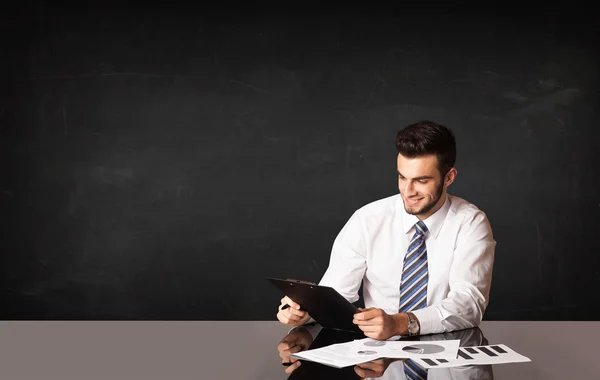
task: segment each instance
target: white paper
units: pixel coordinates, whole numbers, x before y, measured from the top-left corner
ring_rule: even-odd
[[[457,355],[460,340],[428,341],[424,342],[418,341],[384,341],[367,338],[349,342],[330,345],[321,348],[303,351],[291,355],[297,358],[318,362],[330,366],[341,368],[366,362],[382,358],[404,358],[408,359],[425,358],[454,359]]]
[[[312,361],[337,368],[341,368],[366,362],[378,359],[380,357],[377,353],[367,352],[358,352],[352,348],[349,344],[345,343],[335,344],[316,349],[303,351],[290,355],[293,357]]]
[[[450,359],[439,358],[431,358],[427,361],[424,361],[423,358],[413,360],[423,367],[428,369],[435,368],[443,368],[470,365],[500,364],[505,363],[530,362],[530,359],[516,352],[505,345],[501,344],[494,345],[467,347],[460,347],[458,355],[454,358]],[[442,359],[442,361],[437,360]]]
[[[367,339],[356,340],[351,343],[356,346],[356,350],[376,350],[381,357],[401,359],[426,358],[432,357],[446,359],[456,358],[459,347],[460,340],[423,341],[400,341],[392,340],[382,341],[366,338]]]

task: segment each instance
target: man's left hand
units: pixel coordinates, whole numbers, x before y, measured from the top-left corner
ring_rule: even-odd
[[[363,379],[366,378],[378,378],[383,376],[389,365],[393,362],[398,361],[403,361],[407,359],[398,359],[386,358],[384,359],[379,359],[364,363],[359,364],[354,367],[355,373]]]
[[[388,314],[380,308],[367,308],[369,309],[359,308],[360,312],[354,315],[353,323],[357,325],[364,333],[368,337],[379,340],[385,340],[395,335],[398,335],[399,328],[398,323],[394,316]]]
[[[279,355],[282,360],[282,364],[286,366],[285,373],[290,374],[301,365],[301,361],[290,356],[293,354],[302,351],[307,350],[313,341],[313,338],[309,331],[302,327],[294,329],[284,337],[278,345],[277,348]]]

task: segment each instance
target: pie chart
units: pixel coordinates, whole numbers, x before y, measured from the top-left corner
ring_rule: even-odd
[[[445,350],[443,346],[436,345],[432,344],[414,344],[412,345],[406,346],[401,350],[414,354],[433,354],[442,352]]]

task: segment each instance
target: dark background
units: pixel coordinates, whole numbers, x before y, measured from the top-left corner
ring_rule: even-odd
[[[371,201],[397,193],[394,138],[400,127],[424,118],[451,126],[457,136],[459,176],[449,191],[474,203],[488,214],[498,244],[488,320],[597,320],[600,316],[596,303],[600,286],[600,263],[597,241],[599,222],[598,41],[595,12],[575,4],[492,7],[473,2],[383,6],[362,2],[360,7],[312,8],[305,4],[280,4],[281,9],[241,9],[236,6],[96,6],[59,7],[37,3],[4,10],[2,17],[0,212],[0,319],[274,319],[281,294],[265,280],[266,275],[318,281],[327,267],[332,241],[354,210]]]

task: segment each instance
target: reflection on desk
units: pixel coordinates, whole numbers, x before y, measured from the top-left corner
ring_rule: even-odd
[[[152,380],[176,379],[181,380],[216,379],[278,380],[289,378],[276,350],[278,344],[291,328],[276,321],[13,321],[0,321],[0,379],[46,380],[50,379],[73,380],[137,379]],[[463,346],[483,344],[503,344],[530,358],[531,362],[493,365],[493,378],[500,380],[521,380],[600,379],[600,362],[597,358],[597,346],[600,341],[600,321],[483,321],[479,328],[445,335],[447,339],[460,338]],[[340,370],[304,361],[298,370],[291,373],[296,380],[306,376],[300,370],[310,373],[312,364],[313,378],[326,377],[318,374],[329,370],[329,379],[358,378],[353,367]],[[340,338],[338,333],[330,331],[319,332],[316,326],[305,328],[304,342],[298,349],[328,344],[327,340],[343,342],[356,337]],[[456,378],[492,378],[485,367],[454,368],[449,372]],[[379,373],[387,378],[394,378],[393,371],[399,369],[401,362],[376,361],[369,364],[373,367],[372,379]],[[443,376],[444,370],[430,370],[430,378]],[[438,339],[440,336],[426,336],[418,339]],[[472,372],[477,370],[484,371],[480,375]],[[405,379],[400,370],[399,379]]]
[[[292,329],[279,343],[277,347],[284,373],[290,374],[289,380],[313,379],[356,379],[371,378],[400,380],[407,379],[405,372],[405,359],[380,359],[371,361],[354,366],[340,369],[309,361],[293,359],[291,355],[296,352],[324,347],[332,344],[341,343],[364,338],[363,334],[326,329],[317,324],[312,324]],[[463,380],[472,379],[484,380],[493,379],[492,365],[470,365],[457,367],[424,370],[427,379],[454,380],[459,379]],[[401,340],[422,341],[451,340],[460,340],[460,347],[480,346],[490,344],[479,327],[446,333],[406,338]]]

